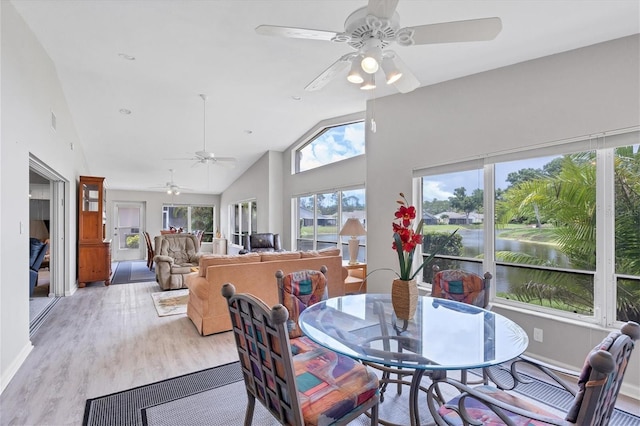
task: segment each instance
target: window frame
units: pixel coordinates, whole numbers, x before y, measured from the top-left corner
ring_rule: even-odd
[[[291,149],[291,174],[294,175],[311,171],[333,164],[361,156],[366,154],[366,145],[364,148],[364,152],[355,156],[346,158],[302,171],[299,170],[300,160],[300,151],[310,144],[329,130],[338,127],[360,122],[366,125],[364,112],[360,112],[319,122],[308,131],[300,138],[301,142],[295,145]],[[366,133],[366,128],[364,132]]]
[[[211,242],[215,237],[216,210],[215,205],[201,204],[186,204],[172,203],[168,204],[164,203],[162,206],[162,223],[163,229],[168,229],[168,218],[165,216],[169,213],[165,211],[165,208],[183,207],[187,207],[187,228],[185,232],[191,233],[195,230],[192,227],[192,207],[203,208],[211,208],[212,212],[212,231],[204,231],[204,235],[211,235]],[[205,240],[207,239],[203,237],[203,243],[211,243]]]
[[[619,326],[624,323],[616,319],[616,295],[618,279],[629,278],[629,274],[618,274],[615,270],[615,215],[605,213],[615,207],[614,180],[614,160],[615,148],[640,144],[640,130],[633,128],[564,140],[549,144],[540,145],[530,149],[490,154],[480,157],[429,167],[414,169],[414,198],[422,200],[422,178],[426,176],[444,174],[467,169],[473,164],[481,165],[484,176],[484,210],[485,218],[495,218],[495,165],[504,162],[556,155],[563,155],[594,150],[596,159],[596,208],[598,212],[596,219],[596,263],[594,272],[571,268],[570,273],[593,274],[594,288],[593,315],[584,315],[506,299],[496,299],[496,285],[491,285],[491,300],[494,305],[508,306],[525,311],[565,318],[610,327]],[[505,262],[495,262],[495,220],[484,220],[484,250],[483,269],[496,277],[496,267],[509,264]],[[422,259],[422,247],[418,247],[420,256],[415,257]],[[420,203],[418,213],[422,216],[422,203]],[[640,276],[630,276],[635,280],[640,280]]]
[[[318,190],[312,193],[299,194],[291,197],[292,215],[293,219],[292,224],[292,236],[294,250],[301,250],[298,243],[302,240],[299,233],[300,214],[299,201],[302,198],[311,198],[313,202],[313,239],[305,238],[304,240],[312,243],[312,250],[318,250],[319,243],[326,245],[327,241],[319,239],[318,234],[318,217],[317,199],[318,194],[338,193],[336,217],[340,223],[337,226],[337,232],[339,233],[348,216],[348,212],[343,211],[343,196],[345,192],[357,190],[362,190],[364,197],[363,221],[366,223],[367,214],[366,189],[364,186],[350,186],[337,189]],[[348,260],[349,256],[348,245],[348,241],[343,243],[343,237],[338,234],[335,245],[340,247],[343,260]],[[359,248],[359,259],[362,252],[362,262],[366,263],[367,254],[366,249],[366,237],[364,243],[360,241]]]

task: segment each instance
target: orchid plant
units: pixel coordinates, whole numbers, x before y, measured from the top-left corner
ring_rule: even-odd
[[[400,268],[399,279],[406,281],[413,280],[416,276],[427,264],[431,262],[436,255],[443,247],[447,245],[457,230],[456,230],[435,250],[426,258],[416,270],[412,274],[413,259],[416,247],[423,242],[423,227],[424,223],[423,218],[419,221],[414,230],[413,225],[416,218],[416,208],[409,204],[404,194],[400,192],[401,199],[396,202],[400,205],[395,213],[395,218],[392,223],[394,241],[391,247],[397,252]]]

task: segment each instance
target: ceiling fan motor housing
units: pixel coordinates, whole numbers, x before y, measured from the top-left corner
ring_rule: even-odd
[[[350,36],[347,43],[355,49],[358,50],[366,46],[367,41],[373,38],[379,40],[379,47],[384,48],[392,42],[396,40],[399,27],[399,16],[396,11],[390,19],[380,18],[370,14],[367,7],[363,7],[353,12],[345,21],[345,33]]]

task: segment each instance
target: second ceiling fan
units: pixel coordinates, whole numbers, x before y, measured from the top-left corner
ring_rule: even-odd
[[[232,157],[218,157],[212,152],[207,150],[206,145],[206,104],[208,96],[204,94],[199,94],[203,101],[203,149],[195,152],[194,157],[186,158],[179,158],[176,160],[186,160],[195,161],[194,166],[201,164],[217,164],[234,166],[236,162],[236,159]]]
[[[317,40],[349,44],[355,51],[342,56],[304,88],[308,91],[319,90],[341,73],[350,68],[347,78],[349,82],[359,84],[361,89],[368,90],[376,88],[375,74],[382,68],[387,84],[393,84],[401,93],[408,93],[419,87],[420,83],[410,70],[393,50],[385,50],[387,46],[394,42],[401,46],[421,45],[428,44],[493,40],[502,29],[501,19],[497,17],[429,24],[411,27],[400,27],[398,14],[396,8],[399,0],[369,0],[368,5],[353,12],[346,19],[343,32],[336,32],[303,28],[261,25],[256,28],[257,34]]]

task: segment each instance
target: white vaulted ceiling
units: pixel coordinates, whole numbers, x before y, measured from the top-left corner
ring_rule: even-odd
[[[353,50],[346,44],[258,35],[254,29],[261,23],[341,32],[347,15],[368,3],[363,1],[126,0],[10,0],[54,62],[67,101],[92,174],[108,177],[110,188],[147,190],[169,180],[169,169],[174,169],[176,182],[197,192],[220,193],[268,150],[283,151],[320,120],[364,110],[367,99],[398,93],[380,83],[374,92],[364,92],[346,81],[346,75],[335,79],[318,92],[305,92],[303,88],[340,56]],[[402,27],[487,17],[501,17],[503,29],[494,41],[393,47],[424,86],[640,32],[640,8],[637,0],[437,1],[400,0],[397,7]],[[193,162],[166,159],[191,156],[203,146],[203,104],[199,94],[207,94],[206,148],[219,156],[238,158],[236,168],[203,165],[192,168]],[[121,108],[132,111],[129,115],[120,113]]]

